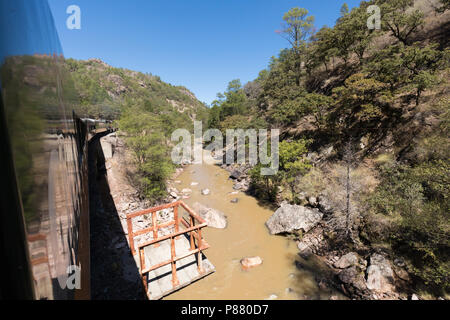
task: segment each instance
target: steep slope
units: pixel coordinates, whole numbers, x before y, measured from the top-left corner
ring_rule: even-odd
[[[185,120],[204,119],[208,113],[205,105],[196,99],[195,95],[183,86],[173,86],[160,80],[158,76],[110,66],[99,59],[90,59],[86,61],[79,61],[72,59],[66,59],[62,66],[69,71],[72,77],[82,105],[87,116],[97,118],[116,119],[124,107],[131,105],[144,104],[165,113],[176,112]]]
[[[448,44],[450,9],[437,10],[446,0],[370,0],[350,11],[343,9],[335,26],[314,32],[306,9],[293,8],[283,17],[286,27],[280,32],[291,41],[292,47],[282,50],[278,57],[273,57],[267,69],[260,72],[257,79],[241,87],[239,81],[233,80],[223,98],[216,102],[211,111],[211,123],[223,129],[237,123],[256,128],[265,121],[270,127],[281,129],[279,174],[272,176],[260,176],[258,167],[242,174],[250,185],[250,192],[267,201],[278,203],[285,201],[319,209],[324,213],[324,219],[318,228],[298,238],[300,250],[321,255],[333,266],[333,260],[346,254],[359,254],[366,263],[339,270],[340,285],[344,286],[348,295],[356,298],[373,299],[398,297],[394,290],[382,286],[374,296],[371,270],[385,264],[384,259],[397,261],[400,274],[387,281],[407,297],[414,289],[443,296],[449,288],[450,265],[449,260],[450,235],[449,208],[450,165],[449,161],[450,51]],[[367,7],[374,4],[381,7],[381,31],[367,29]],[[299,40],[298,34],[310,40]],[[368,261],[375,266],[367,268]],[[259,121],[249,114],[258,115]],[[387,280],[377,275],[377,280]]]

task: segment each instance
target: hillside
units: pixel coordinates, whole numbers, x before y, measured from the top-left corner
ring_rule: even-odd
[[[130,167],[134,170],[129,176],[130,183],[137,189],[141,198],[146,198],[153,203],[160,201],[166,196],[166,180],[175,168],[170,158],[170,138],[174,128],[185,128],[192,131],[194,120],[207,121],[208,117],[208,109],[204,104],[197,100],[194,94],[184,87],[171,85],[163,82],[158,76],[119,68],[114,68],[98,59],[92,59],[85,61],[79,61],[68,59],[63,62],[63,68],[70,73],[76,97],[75,109],[81,114],[94,118],[115,120],[115,125],[119,130],[120,137],[124,139],[125,145],[131,155]]]
[[[205,105],[198,101],[193,93],[181,86],[173,86],[164,82],[157,76],[120,68],[114,68],[98,59],[90,59],[86,61],[66,59],[62,66],[69,71],[73,79],[81,103],[87,116],[94,118],[117,119],[121,111],[128,106],[144,103],[165,113],[177,112],[187,121],[196,118],[204,118],[207,113]]]
[[[335,26],[314,30],[314,18],[304,8],[293,8],[283,16],[284,28],[280,32],[289,46],[272,59],[267,69],[261,71],[257,79],[242,86],[238,80],[231,81],[227,91],[219,95],[211,110],[210,125],[224,129],[241,125],[244,129],[265,126],[280,129],[280,172],[274,176],[260,176],[258,167],[251,170],[243,167],[250,193],[264,201],[280,204],[284,201],[321,210],[325,216],[316,229],[306,234],[294,234],[303,253],[312,252],[321,256],[332,266],[335,258],[348,253],[368,261],[378,254],[397,263],[398,274],[388,281],[393,287],[384,286],[385,278],[380,274],[376,278],[382,285],[374,291],[365,287],[372,275],[365,265],[355,264],[341,272],[339,278],[346,294],[354,298],[399,298],[397,292],[410,294],[416,290],[423,290],[423,294],[443,295],[449,289],[450,279],[449,188],[450,164],[448,123],[450,102],[449,81],[450,54],[448,39],[450,16],[448,1],[373,0],[362,3],[351,11],[344,5]],[[381,30],[368,30],[367,25],[367,6],[377,4],[382,11]]]

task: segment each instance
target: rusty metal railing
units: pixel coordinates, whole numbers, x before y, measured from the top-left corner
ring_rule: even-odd
[[[207,249],[211,246],[202,238],[202,228],[207,226],[205,220],[198,215],[182,201],[179,201],[171,203],[133,213],[127,215],[128,236],[130,248],[133,255],[136,255],[136,246],[134,240],[137,237],[149,233],[153,233],[153,239],[149,241],[138,244],[137,249],[139,255],[140,273],[146,293],[148,290],[148,285],[147,281],[148,273],[161,267],[171,264],[172,268],[172,284],[174,288],[179,285],[176,268],[176,262],[189,256],[193,255],[197,255],[197,267],[200,274],[204,272],[202,261],[202,251]],[[151,245],[156,246],[161,242],[170,239],[171,246],[171,258],[152,266],[145,266],[144,248]],[[132,219],[146,214],[152,214],[152,226],[141,230],[133,232],[133,226]],[[189,251],[179,256],[176,255],[175,244],[175,240],[185,234],[189,234],[190,247]],[[157,224],[157,213],[162,210],[173,208],[173,220],[162,224]],[[165,228],[174,226],[174,232],[164,236],[158,237],[158,230]],[[179,215],[179,207],[181,207],[188,213],[189,221]]]

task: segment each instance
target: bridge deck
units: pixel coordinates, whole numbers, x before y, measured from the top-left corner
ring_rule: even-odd
[[[151,300],[155,300],[160,299],[214,272],[215,268],[209,260],[203,255],[202,263],[205,272],[199,274],[196,255],[191,255],[177,261],[176,264],[176,271],[179,282],[178,286],[173,287],[172,282],[172,270],[171,265],[166,265],[155,270],[149,272],[147,280],[148,286],[147,296]],[[144,248],[145,266],[156,265],[171,258],[171,248],[170,239],[158,243],[161,244],[156,247],[152,245]],[[180,236],[175,242],[176,255],[181,256],[190,250],[189,240],[184,236]],[[134,259],[138,259],[137,254]]]
[[[214,267],[202,252],[210,247],[202,236],[202,228],[208,227],[206,221],[198,215],[182,201],[177,201],[171,203],[127,214],[128,235],[131,252],[136,260],[146,293],[150,300],[159,299],[200,279],[215,271]],[[151,227],[140,228],[139,230],[133,230],[133,219],[150,214],[152,222]],[[135,244],[134,238],[146,234],[152,234],[151,240]],[[159,222],[157,213],[164,210],[170,221],[166,219]],[[166,230],[162,234],[158,231]]]

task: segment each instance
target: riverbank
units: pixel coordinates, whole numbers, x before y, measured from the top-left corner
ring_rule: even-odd
[[[319,287],[325,290],[336,289],[347,297],[353,299],[376,300],[396,300],[419,299],[418,295],[412,291],[412,279],[406,269],[406,263],[401,259],[392,256],[390,251],[382,247],[373,247],[351,237],[344,239],[337,236],[340,231],[336,221],[342,220],[340,214],[332,201],[324,195],[310,195],[302,193],[302,205],[291,205],[283,199],[280,193],[277,199],[277,204],[272,204],[278,208],[271,220],[275,219],[275,225],[271,231],[273,233],[286,235],[294,240],[298,249],[297,253],[302,259],[320,261],[322,276],[317,279]],[[250,179],[248,172],[250,168],[246,166],[232,165],[221,165],[233,180],[233,189],[238,190],[252,194]],[[297,267],[301,269],[306,267],[301,263],[297,263]],[[266,225],[271,229],[272,221],[267,221]],[[302,229],[299,236],[298,229]]]
[[[409,279],[400,259],[391,260],[385,252],[359,244],[350,251],[347,245],[341,247],[332,242],[332,225],[333,209],[324,197],[308,197],[306,207],[285,204],[269,206],[246,193],[249,180],[246,167],[220,166],[211,158],[205,163],[185,166],[177,169],[176,173],[168,183],[169,196],[165,203],[181,199],[194,208],[197,204],[223,212],[226,217],[226,227],[222,229],[209,227],[204,230],[204,237],[212,247],[204,253],[217,268],[215,273],[165,298],[170,299],[342,299],[348,297],[354,299],[410,299],[413,293],[407,291]],[[101,258],[103,262],[95,264],[100,266],[96,272],[102,287],[116,297],[123,293],[124,286],[102,283],[108,280],[103,275],[110,273],[124,278],[129,288],[139,288],[139,281],[136,277],[135,263],[130,257],[127,239],[126,214],[149,207],[149,202],[138,199],[136,190],[131,186],[127,177],[132,169],[124,164],[129,163],[129,156],[121,141],[112,136],[101,139],[112,139],[113,150],[106,152],[106,159],[99,167],[102,174],[96,176],[98,185],[104,185],[98,190],[105,191],[106,198],[101,199],[98,211],[93,217],[93,222],[100,231],[94,235],[99,253],[108,253],[109,257]],[[291,212],[314,210],[322,212],[319,220],[314,222],[300,237],[294,232],[271,235],[265,223],[279,210],[289,206]],[[256,256],[262,258],[262,264],[244,271],[240,262],[243,258]],[[136,221],[136,227],[146,226],[151,221]],[[104,246],[112,250],[101,251]],[[97,295],[106,297],[105,292]]]
[[[270,235],[265,223],[273,213],[274,208],[265,206],[255,198],[234,188],[235,181],[229,178],[229,172],[210,162],[199,165],[190,165],[179,171],[170,183],[169,192],[177,195],[190,206],[199,203],[222,212],[227,216],[227,225],[226,229],[205,228],[204,237],[212,247],[204,253],[215,266],[216,272],[204,279],[165,298],[168,299],[302,299],[336,299],[345,297],[326,285],[324,279],[329,275],[324,264],[319,260],[312,257],[305,259],[299,256],[296,243],[287,237]],[[258,256],[263,260],[262,264],[248,270],[243,269],[240,262],[241,258]],[[210,193],[206,195],[202,194],[204,189],[209,189]]]

